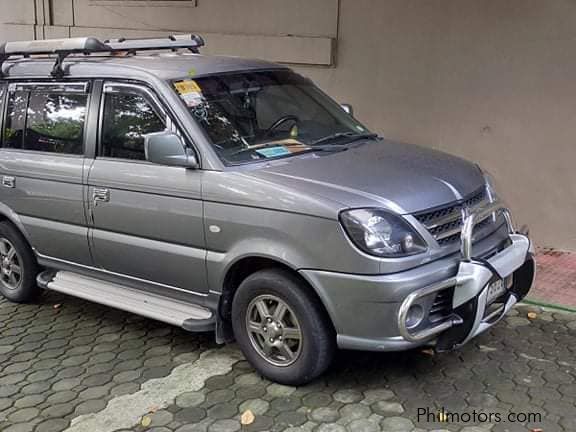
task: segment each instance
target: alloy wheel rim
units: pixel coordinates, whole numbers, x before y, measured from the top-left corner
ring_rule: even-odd
[[[5,287],[11,290],[15,290],[20,287],[22,280],[22,261],[13,244],[7,238],[0,238],[0,280]]]
[[[283,367],[293,364],[301,354],[303,342],[302,332],[296,315],[286,302],[274,295],[260,295],[252,300],[248,306],[246,317],[246,328],[252,345],[262,358],[273,365]]]

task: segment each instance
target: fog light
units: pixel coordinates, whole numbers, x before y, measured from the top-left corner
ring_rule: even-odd
[[[406,328],[414,328],[418,326],[422,321],[425,315],[424,310],[420,305],[416,304],[411,306],[406,316]]]

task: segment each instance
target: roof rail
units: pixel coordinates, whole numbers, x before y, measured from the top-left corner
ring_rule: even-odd
[[[205,45],[205,41],[201,36],[193,34],[185,34],[183,35],[171,35],[166,38],[150,38],[128,39],[124,38],[116,39],[112,39],[104,41],[113,51],[131,51],[129,52],[148,50],[159,50],[168,49],[172,50],[183,49],[187,49],[198,54],[198,49]]]
[[[124,38],[102,41],[92,37],[11,42],[0,44],[0,78],[3,77],[2,68],[3,63],[11,57],[21,56],[26,58],[32,55],[53,55],[57,56],[51,75],[55,77],[60,78],[66,74],[62,66],[65,59],[71,54],[81,54],[127,52],[134,54],[138,51],[153,50],[170,50],[187,49],[198,54],[199,48],[205,45],[204,39],[199,35],[187,34],[185,35],[171,35],[166,38],[128,39]]]

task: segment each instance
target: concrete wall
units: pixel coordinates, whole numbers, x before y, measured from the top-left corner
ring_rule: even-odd
[[[164,34],[168,31],[198,32],[206,35],[208,46],[205,52],[261,57],[290,64],[312,78],[337,99],[354,104],[358,117],[373,129],[391,138],[433,146],[477,161],[495,174],[519,222],[529,224],[538,244],[576,250],[576,149],[573,126],[576,122],[576,3],[572,0],[334,0],[104,0],[0,0],[0,39],[14,39],[92,35],[103,36]]]

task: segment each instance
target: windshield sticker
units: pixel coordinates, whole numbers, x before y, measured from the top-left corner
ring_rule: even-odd
[[[271,158],[276,157],[283,156],[291,153],[288,149],[282,146],[277,146],[279,147],[264,148],[256,150],[257,153],[267,158]]]
[[[203,104],[205,100],[204,101],[204,97],[200,94],[196,93],[187,93],[189,94],[185,94],[181,95],[182,100],[184,101],[189,108],[194,108],[199,106]]]
[[[185,80],[179,82],[173,83],[175,88],[188,107],[192,108],[203,104],[205,100],[200,87],[194,80]]]
[[[262,156],[269,158],[278,157],[297,153],[308,150],[312,147],[293,139],[286,139],[284,140],[280,140],[275,142],[271,142],[263,145],[252,147],[253,151]]]
[[[183,80],[185,81],[181,81],[174,83],[174,85],[177,91],[182,95],[193,93],[201,94],[203,92],[202,91],[199,85],[193,80]]]
[[[301,142],[296,139],[289,139],[279,140],[275,142],[283,146],[288,149],[291,153],[297,153],[306,150],[310,149],[310,146],[307,145]]]

